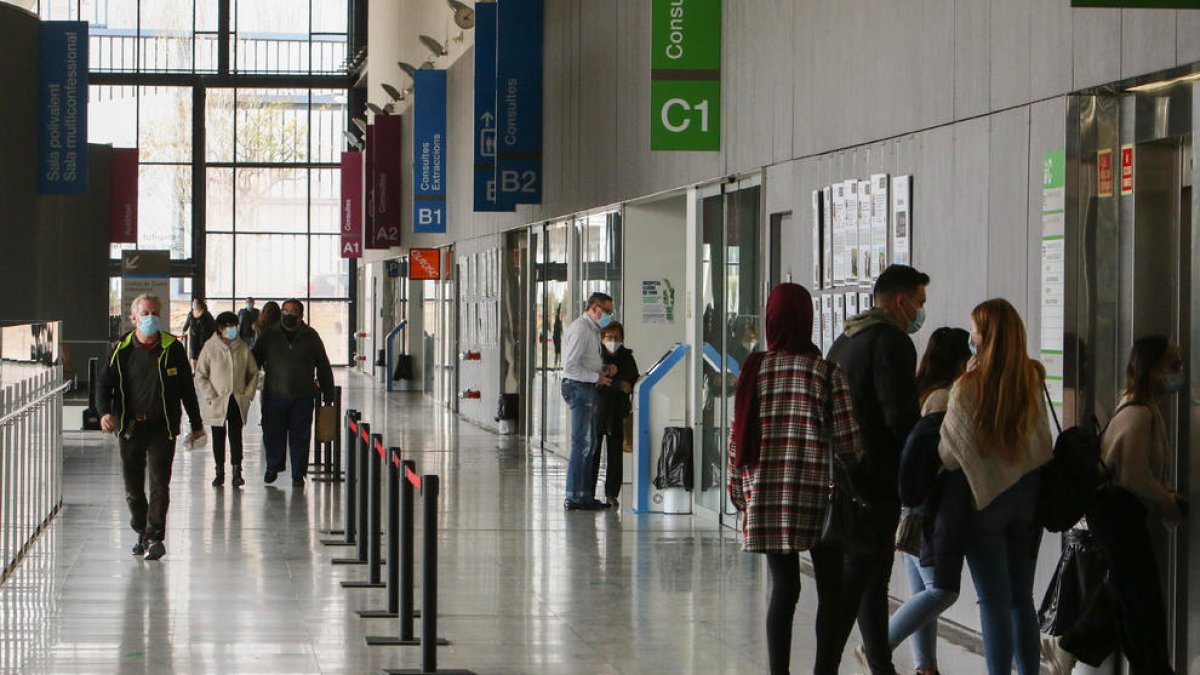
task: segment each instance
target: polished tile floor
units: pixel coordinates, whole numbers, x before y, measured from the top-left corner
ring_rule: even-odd
[[[180,449],[176,457],[165,560],[149,564],[133,557],[115,443],[96,434],[68,431],[65,508],[9,581],[0,587],[0,672],[65,673],[372,673],[381,668],[418,666],[417,648],[365,646],[364,635],[396,632],[392,620],[361,620],[353,610],[383,605],[383,590],[343,590],[341,580],[365,577],[365,569],[329,564],[347,549],[322,547],[319,529],[340,521],[340,489],[319,482],[295,489],[285,477],[272,486],[262,485],[261,440],[254,415],[248,428],[247,485],[241,490],[210,487],[212,459],[208,448]],[[417,394],[394,394],[386,398],[363,376],[340,372],[347,407],[360,409],[388,444],[402,446],[424,472],[443,476],[441,555],[441,632],[453,643],[439,652],[441,667],[473,668],[477,673],[765,673],[763,630],[767,583],[761,558],[740,553],[732,534],[693,517],[640,517],[627,513],[564,513],[561,507],[566,462],[438,412]],[[811,671],[815,595],[807,578],[796,623],[793,671]],[[982,673],[982,658],[945,641],[940,646],[943,673]],[[907,648],[896,650],[899,669],[912,671]],[[855,672],[848,656],[843,672]]]

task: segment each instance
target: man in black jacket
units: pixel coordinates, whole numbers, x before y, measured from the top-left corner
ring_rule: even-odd
[[[282,321],[257,337],[253,353],[265,373],[262,402],[263,435],[267,464],[264,480],[267,484],[273,483],[286,466],[289,449],[292,468],[293,485],[303,485],[307,469],[316,391],[313,385],[315,371],[321,394],[326,402],[332,402],[334,394],[333,375],[324,345],[318,333],[302,321],[304,309],[299,299],[289,299],[282,304]]]
[[[855,472],[856,486],[871,505],[878,532],[877,548],[869,554],[850,556],[824,546],[812,551],[818,579],[824,577],[826,589],[817,589],[822,602],[840,603],[839,621],[818,619],[817,673],[834,673],[855,619],[857,619],[864,646],[855,656],[874,675],[895,673],[888,641],[888,587],[894,556],[894,536],[901,511],[897,491],[899,462],[906,438],[920,417],[918,392],[915,380],[917,353],[909,335],[918,331],[924,321],[924,307],[929,276],[908,266],[892,265],[881,274],[874,287],[874,307],[848,320],[845,331],[836,341],[827,356],[847,374],[856,418],[859,423],[864,454]]]
[[[132,301],[130,319],[136,328],[122,337],[105,367],[98,374],[97,408],[101,418],[101,430],[118,434],[127,502],[131,515],[131,526],[140,535],[131,553],[154,561],[165,555],[165,523],[169,502],[169,488],[176,441],[181,421],[181,405],[187,410],[191,432],[184,441],[190,444],[205,435],[188,357],[181,343],[168,332],[160,332],[161,303],[156,296],[142,295]],[[146,498],[145,487],[149,468],[150,500]]]

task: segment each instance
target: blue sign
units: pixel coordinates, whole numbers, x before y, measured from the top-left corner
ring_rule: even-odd
[[[446,70],[417,70],[414,75],[413,168],[413,228],[415,233],[446,233],[446,167],[447,89]]]
[[[477,2],[475,12],[474,132],[474,212],[511,211],[516,209],[513,205],[502,206],[497,203],[496,184],[496,80],[497,4],[493,2]]]
[[[88,184],[87,122],[88,66],[88,22],[56,21],[41,23],[40,30],[39,63],[38,193],[45,195],[72,195],[86,193]]]
[[[499,0],[498,5],[498,36],[496,81],[497,97],[497,160],[496,164],[497,200],[500,205],[527,204],[540,204],[542,200],[542,175],[543,65],[544,23],[543,0]]]

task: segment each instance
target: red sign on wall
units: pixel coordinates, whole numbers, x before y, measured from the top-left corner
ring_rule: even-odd
[[[1123,145],[1121,148],[1121,179],[1120,195],[1129,195],[1133,193],[1134,175],[1134,149],[1132,145]]]
[[[441,276],[441,251],[437,249],[415,249],[410,249],[409,258],[409,279],[414,280],[439,280]]]
[[[1097,157],[1098,197],[1111,197],[1113,194],[1114,183],[1113,162],[1113,154],[1111,148],[1098,151]]]
[[[113,148],[111,152],[110,165],[111,180],[110,189],[110,242],[115,243],[137,243],[138,197],[138,181],[139,177],[138,152],[137,148]]]
[[[363,185],[362,181],[363,165],[362,153],[357,151],[342,152],[341,161],[341,187],[340,208],[341,258],[362,258],[363,215],[362,211]]]
[[[370,248],[387,248],[400,245],[400,235],[403,209],[401,176],[403,164],[401,151],[402,135],[402,121],[400,115],[375,115],[372,131],[373,139],[370,152],[374,153],[373,163],[374,199],[374,239]]]

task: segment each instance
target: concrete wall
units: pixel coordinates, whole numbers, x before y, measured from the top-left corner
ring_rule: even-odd
[[[38,35],[38,21],[36,16],[12,6],[0,3],[0,44],[4,45],[4,58],[0,58],[0,82],[4,82],[5,93],[0,98],[0,227],[0,260],[9,279],[18,279],[23,272],[27,280],[37,269],[30,262],[36,258],[38,198],[36,194],[37,129],[37,68],[30,65],[37,63]],[[36,296],[23,293],[2,293],[0,297],[0,319],[24,319],[47,318],[34,315]],[[23,288],[33,288],[32,284],[22,283]]]

